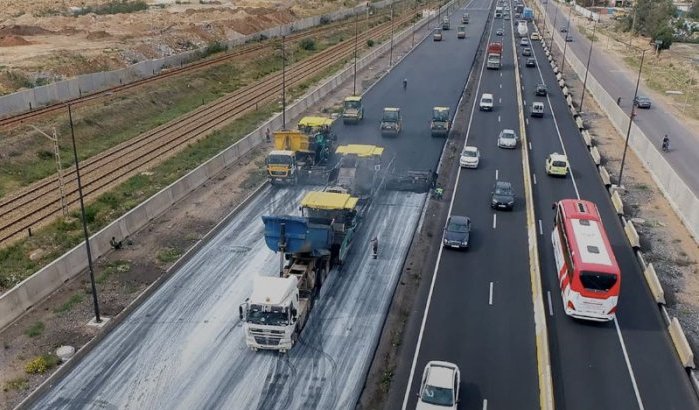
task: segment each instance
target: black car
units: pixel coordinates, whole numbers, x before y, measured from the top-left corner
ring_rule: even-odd
[[[470,244],[471,221],[468,217],[463,216],[452,215],[448,219],[444,229],[442,242],[444,247],[447,247],[460,249],[462,248],[467,249]]]
[[[566,35],[565,41],[568,42],[573,42],[574,40],[572,36],[570,35]]]
[[[535,94],[537,96],[546,96],[547,94],[547,89],[545,85],[543,84],[537,84]]]
[[[491,196],[491,208],[496,209],[503,209],[512,210],[514,206],[515,197],[514,192],[512,188],[511,183],[503,181],[497,181],[493,189]]]
[[[531,58],[527,58],[526,62],[526,66],[529,67],[536,67],[536,61],[535,59],[530,57]]]
[[[531,49],[528,47],[526,47],[522,49],[522,55],[525,56],[531,56],[532,54]]]
[[[634,105],[639,108],[648,109],[652,108],[651,107],[651,101],[648,97],[642,96],[637,96],[634,100]]]
[[[568,31],[567,27],[564,26],[560,28],[560,32],[562,33],[566,33]]]

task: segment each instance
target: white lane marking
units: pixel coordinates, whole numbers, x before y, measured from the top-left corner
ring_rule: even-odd
[[[500,76],[501,77],[503,77],[503,73],[501,71]]]
[[[502,84],[501,85],[500,83],[499,88],[502,89]]]
[[[502,116],[498,115],[498,122],[501,122],[501,117]]]
[[[414,353],[411,368],[402,406],[402,410],[407,408],[408,401],[411,396],[410,392],[412,387],[412,382],[415,375],[415,371],[428,316],[437,276],[439,265],[444,247],[440,245],[431,283],[420,328],[418,339]],[[473,118],[475,110],[476,104],[473,104],[468,122],[464,146],[467,145]],[[480,72],[475,95],[480,94],[480,88],[487,59],[483,59]],[[461,167],[457,167],[457,171],[456,180],[454,188],[454,192],[458,192],[458,185],[461,171]],[[448,216],[452,212],[454,201],[457,195],[452,195],[448,211]],[[490,26],[489,40],[492,36],[494,24]],[[472,0],[466,5],[468,6],[474,1]]]
[[[488,403],[487,399],[484,399],[483,402],[483,408],[481,409],[486,410],[487,410],[487,407]]]
[[[493,305],[493,282],[490,282],[489,291],[489,305]]]
[[[493,226],[492,224],[493,229],[497,229],[496,228],[497,221],[496,223],[497,214],[494,213],[493,216]]]
[[[498,180],[499,170],[496,169],[495,174],[495,179]]]
[[[528,142],[529,150],[532,150],[532,146],[531,142]]]
[[[529,120],[527,117],[525,120],[526,125],[528,126],[529,124]]]
[[[536,186],[537,182],[536,176],[535,174],[531,175],[533,176],[533,182]]]
[[[525,106],[526,108],[527,103],[525,98],[523,101],[523,106]]]
[[[551,292],[549,291],[547,291],[548,303],[549,311],[549,315],[552,316],[553,316],[553,309],[552,305]]]
[[[626,348],[624,340],[619,327],[617,320],[615,316],[614,322],[617,333],[622,349],[624,357],[631,379],[633,387],[637,400],[638,405],[640,410],[644,410],[644,406],[642,402],[640,394],[636,381],[635,377],[628,354]]]
[[[499,99],[499,104],[503,103],[502,102],[502,100],[500,97]]]
[[[542,235],[543,235],[543,231],[542,220],[540,219],[538,220],[539,230],[539,234]]]

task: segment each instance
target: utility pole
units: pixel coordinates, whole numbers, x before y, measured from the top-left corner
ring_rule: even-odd
[[[551,50],[552,53],[553,51],[553,47],[552,49],[553,43],[553,41],[556,30],[556,24],[558,12],[559,12],[558,7],[555,7],[556,11],[555,12],[554,18],[552,26],[551,35],[551,41],[549,47]],[[553,0],[548,0],[551,1]]]
[[[60,150],[57,133],[55,127],[52,129],[53,133],[53,137],[49,135],[34,125],[29,125],[42,135],[52,142],[57,171],[57,180],[59,187],[60,196],[61,202],[62,213],[64,217],[67,216],[67,207],[65,195],[65,184],[63,178],[62,166],[61,161],[60,154]]]
[[[391,22],[391,31],[390,48],[389,67],[393,66],[392,65],[393,48],[394,38],[394,24],[393,20],[394,16],[394,10],[393,3],[391,3],[391,7],[390,12],[391,12],[390,16]]]
[[[358,12],[355,16],[355,31],[354,54],[354,67],[353,90],[353,95],[356,95],[356,91],[357,69],[357,62],[358,34]]]
[[[285,96],[286,92],[285,81],[285,70],[286,66],[285,47],[285,35],[282,35],[282,45],[281,49],[283,69],[282,76],[282,122],[283,120],[282,129],[286,131],[286,100]]]
[[[633,103],[637,97],[640,80],[644,59],[645,53],[650,49],[646,49],[642,51],[640,64],[637,79],[634,95],[631,106],[631,111],[629,117],[629,124],[627,130],[624,149],[620,168],[618,184],[621,188],[624,167],[626,155],[628,147],[631,127],[635,116],[635,106]]]
[[[583,104],[586,88],[586,83],[588,76],[589,69],[591,58],[593,46],[595,39],[596,25],[599,18],[594,20],[592,36],[588,57],[586,65],[586,69],[584,79],[579,107],[579,111],[583,111]]]
[[[565,64],[565,56],[567,48],[567,44],[568,44],[567,38],[569,34],[570,24],[573,7],[571,4],[568,19],[566,27],[566,35],[564,39],[564,47],[562,57],[560,73],[562,74]]]
[[[72,109],[70,103],[68,106],[69,122],[70,126],[74,157],[80,205],[85,242],[89,271],[95,316],[95,322],[99,324],[102,320],[100,314],[94,275],[88,229],[87,225],[83,193],[82,188],[78,156],[74,132],[74,125],[72,117]]]

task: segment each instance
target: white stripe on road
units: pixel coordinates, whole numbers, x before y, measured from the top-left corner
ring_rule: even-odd
[[[536,176],[537,175],[533,174],[533,183],[536,184],[537,184],[537,181]]]
[[[498,122],[501,122],[501,117],[502,116],[498,115]]]
[[[495,179],[498,180],[499,171],[496,169],[495,174]]]
[[[493,214],[493,229],[497,228],[496,227],[496,220],[497,214]]]
[[[499,99],[499,104],[503,103],[502,102],[502,100],[500,97]]]
[[[483,402],[483,408],[481,409],[486,410],[487,410],[487,407],[488,403],[487,399],[484,399]]]
[[[489,295],[489,305],[493,305],[493,282],[490,282]]]
[[[532,146],[531,142],[528,143],[529,149],[530,150],[532,150]]]
[[[552,316],[553,316],[553,310],[551,296],[551,292],[549,291],[547,291],[548,303],[549,311],[549,315]]]
[[[500,83],[499,88],[502,89],[502,84],[501,85]]]
[[[529,123],[529,118],[526,118],[525,121],[525,122],[528,127]]]
[[[542,235],[543,235],[543,233],[542,220],[540,219],[538,220],[539,230],[539,234]]]
[[[617,320],[615,316],[614,322],[619,340],[621,345],[624,357],[631,379],[633,387],[637,400],[638,405],[640,410],[644,410],[644,407],[636,381],[635,377],[628,354],[626,348],[624,340],[619,327]]]

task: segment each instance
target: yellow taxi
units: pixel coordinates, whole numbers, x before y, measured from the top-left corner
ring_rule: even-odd
[[[552,153],[547,157],[546,162],[546,174],[554,176],[561,176],[565,177],[569,171],[569,164],[566,155],[561,154],[557,153]]]

